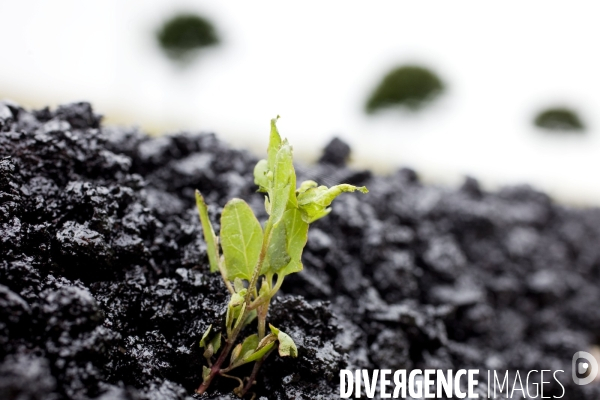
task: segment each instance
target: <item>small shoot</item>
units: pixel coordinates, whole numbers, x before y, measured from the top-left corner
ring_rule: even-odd
[[[272,119],[270,137],[266,159],[258,161],[254,169],[254,180],[260,192],[265,193],[265,208],[269,218],[262,226],[247,203],[241,199],[231,199],[222,210],[220,237],[216,236],[208,215],[208,208],[200,192],[196,190],[196,201],[207,249],[211,273],[219,271],[230,294],[226,312],[224,331],[211,334],[212,326],[207,329],[200,341],[208,366],[203,366],[203,381],[196,393],[202,394],[206,391],[215,377],[220,376],[234,379],[240,383],[233,392],[242,398],[254,383],[258,370],[266,358],[276,349],[281,357],[298,357],[298,349],[292,338],[269,323],[270,332],[266,332],[266,320],[271,300],[277,293],[287,275],[301,271],[303,267],[301,257],[307,241],[309,224],[327,215],[331,210],[330,205],[335,198],[345,192],[368,192],[367,188],[344,184],[331,187],[319,186],[315,181],[306,181],[297,186],[292,154],[292,148],[286,140],[282,140],[276,126],[277,119]],[[229,375],[229,371],[249,363],[255,363],[251,375],[244,381],[237,377]],[[241,339],[239,334],[256,319],[257,332]],[[222,367],[228,359],[228,367]]]

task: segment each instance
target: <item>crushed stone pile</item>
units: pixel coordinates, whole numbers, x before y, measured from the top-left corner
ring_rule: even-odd
[[[105,127],[87,102],[33,111],[5,101],[0,108],[0,399],[176,400],[192,398],[201,378],[203,359],[198,340],[209,325],[220,326],[228,296],[218,274],[209,274],[206,250],[194,202],[194,188],[203,191],[217,230],[221,208],[232,196],[246,199],[258,215],[264,216],[263,195],[255,192],[252,173],[256,158],[246,151],[231,148],[211,134],[181,133],[153,138],[133,128]],[[299,347],[298,359],[284,359],[272,355],[259,375],[255,389],[258,399],[338,399],[340,368],[441,369],[480,369],[480,393],[485,393],[487,370],[561,369],[567,399],[600,399],[600,385],[576,386],[570,378],[570,359],[577,350],[590,351],[600,336],[600,210],[574,209],[555,204],[549,197],[526,186],[509,187],[494,193],[484,192],[471,177],[458,190],[421,184],[415,172],[407,168],[385,177],[345,167],[350,148],[335,139],[315,166],[297,165],[298,179],[313,179],[328,185],[345,182],[369,187],[369,195],[341,195],[330,215],[312,225],[303,261],[306,270],[288,277],[269,315],[269,321],[291,335]],[[228,399],[235,382],[220,378],[204,398]],[[545,386],[544,396],[560,395],[563,389],[553,381]]]

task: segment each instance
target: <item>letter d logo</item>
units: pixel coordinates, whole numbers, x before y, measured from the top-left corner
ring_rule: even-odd
[[[596,360],[589,352],[579,351],[573,355],[572,362],[572,377],[575,384],[580,385],[586,385],[592,382],[597,377],[599,368]],[[583,376],[588,373],[589,370],[589,375],[583,379],[578,376]],[[579,362],[577,361],[581,359],[585,359],[585,362],[581,361]]]

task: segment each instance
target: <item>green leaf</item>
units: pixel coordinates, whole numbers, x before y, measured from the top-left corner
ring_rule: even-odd
[[[234,286],[235,292],[239,293],[245,289],[243,282],[240,278],[235,278],[234,282]]]
[[[212,324],[211,324],[204,333],[199,343],[200,347],[204,348],[206,344],[205,341],[209,334],[211,330],[212,326]]]
[[[240,358],[242,348],[242,344],[240,342],[239,344],[235,346],[231,353],[230,360],[230,365],[234,365],[236,361]]]
[[[212,345],[210,343],[206,348],[202,356],[208,360],[214,355],[214,349]]]
[[[290,356],[293,358],[297,357],[298,353],[297,348],[292,338],[288,335],[283,332],[279,332],[278,339],[280,343],[278,348],[279,354],[282,357]]]
[[[216,353],[217,353],[221,345],[221,333],[219,332],[213,337],[206,347],[206,351],[205,349],[203,356],[207,359],[209,359]]]
[[[249,362],[256,361],[260,359],[268,352],[274,347],[277,338],[274,334],[269,334],[262,339],[258,345],[255,351],[244,358],[244,362]]]
[[[246,356],[253,353],[256,349],[259,343],[258,337],[257,333],[249,336],[243,341],[242,346],[242,350],[241,352],[242,358],[246,358]]]
[[[264,337],[259,343],[257,347],[257,350],[261,349],[270,343],[271,343],[277,340],[277,336],[272,333],[270,333]]]
[[[259,297],[263,298],[269,294],[270,290],[270,285],[268,282],[272,281],[272,275],[271,277],[265,276],[262,281],[259,291]]]
[[[271,232],[271,237],[264,262],[261,269],[261,275],[267,274],[268,272],[277,273],[282,268],[288,265],[291,259],[287,250],[286,229],[286,225],[284,219],[275,224]]]
[[[288,190],[287,199],[287,209],[293,208],[297,208],[296,189],[296,175],[293,163],[293,155],[292,146],[288,144],[287,140],[285,140],[277,156],[277,163],[275,171],[275,179],[280,179],[287,184],[282,186]]]
[[[273,334],[277,336],[279,343],[278,351],[281,357],[291,356],[293,358],[297,357],[298,351],[296,346],[292,338],[288,335],[273,326],[273,325],[269,324],[271,330]]]
[[[296,198],[295,191],[296,180],[292,157],[292,147],[285,141],[282,145],[276,156],[273,172],[273,185],[269,193],[271,208],[271,216],[273,224],[277,223],[281,218],[289,203],[291,207],[295,207]]]
[[[229,336],[231,332],[234,317],[233,314],[233,308],[228,305],[226,312],[225,323],[225,324],[227,331],[227,336]]]
[[[305,181],[303,181],[300,186],[296,191],[297,194],[300,194],[305,192],[309,189],[318,187],[318,185],[315,181],[309,180]]]
[[[285,211],[281,221],[273,228],[270,242],[266,258],[261,271],[263,275],[268,273],[281,275],[285,276],[302,270],[301,256],[308,237],[308,224],[303,220],[301,211],[295,208]]]
[[[326,186],[312,187],[299,194],[297,199],[299,207],[303,214],[303,218],[307,223],[311,223],[326,215],[331,211],[328,207],[334,199],[342,193],[349,192],[359,191],[363,193],[368,193],[367,187],[358,187],[347,184],[342,184],[327,188]]]
[[[242,319],[244,312],[246,308],[246,303],[244,302],[239,310],[239,312],[237,312],[237,319],[234,326],[234,330],[238,325],[243,322]]]
[[[286,211],[283,218],[286,230],[286,240],[287,252],[290,258],[290,261],[285,268],[276,272],[279,274],[284,276],[293,273],[301,271],[303,267],[301,260],[302,253],[308,238],[308,223],[305,222],[302,217],[302,212],[298,209],[294,208]]]
[[[265,196],[265,209],[268,215],[269,214],[270,216],[271,212],[271,204],[268,196]]]
[[[217,353],[221,346],[221,331],[214,336],[209,345],[212,346],[213,350],[213,353]]]
[[[234,320],[238,324],[238,320],[240,316],[241,318],[241,314],[245,308],[246,304],[244,301],[244,297],[248,290],[244,288],[238,292],[232,294],[229,302],[227,307],[226,316],[226,321],[225,323],[229,334],[231,329],[233,329]]]
[[[271,185],[267,176],[268,170],[269,170],[268,165],[268,161],[264,159],[259,161],[254,168],[254,182],[259,188],[259,192],[267,192]]]
[[[205,241],[207,244],[207,250],[211,272],[215,272],[219,270],[218,262],[219,258],[218,239],[215,234],[211,223],[208,214],[207,206],[202,196],[197,189],[195,192],[196,199],[196,203],[202,227]]]
[[[292,148],[286,140],[282,141],[276,126],[277,118],[271,121],[271,132],[267,160],[262,160],[257,163],[254,170],[255,183],[259,186],[259,192],[268,192],[268,199],[265,199],[265,208],[268,214],[272,216],[271,223],[274,224],[279,221],[285,209],[297,207],[296,196],[296,177],[293,165]]]
[[[273,348],[275,344],[275,339],[274,341],[268,344],[259,350],[255,351],[255,352],[250,354],[247,358],[244,359],[244,362],[249,362],[256,361],[260,359]]]
[[[211,370],[207,366],[203,366],[202,377],[204,382],[205,381],[206,381],[210,374]]]
[[[242,289],[238,292],[232,294],[229,303],[229,307],[236,307],[241,305],[244,301],[244,297],[247,293],[247,289],[243,288],[245,289]]]
[[[237,345],[232,354],[230,362],[232,366],[236,367],[242,365],[246,363],[246,358],[255,352],[259,343],[258,336],[256,333],[247,337],[242,343]]]
[[[270,138],[268,148],[268,161],[267,165],[269,170],[273,171],[275,163],[276,156],[281,146],[281,138],[277,128],[276,123],[279,117],[279,116],[271,120],[271,125]]]
[[[261,226],[248,204],[240,199],[232,199],[226,205],[222,213],[221,220],[221,229],[222,247],[225,260],[225,269],[227,279],[232,280],[236,278],[251,280],[254,269],[258,261],[263,240],[263,232]]]
[[[251,310],[248,314],[247,318],[246,319],[243,324],[245,326],[249,325],[253,320],[257,318],[257,311],[255,310]]]

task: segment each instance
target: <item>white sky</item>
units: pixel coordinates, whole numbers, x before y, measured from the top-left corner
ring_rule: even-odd
[[[529,182],[569,202],[600,204],[600,182],[595,174],[600,170],[600,59],[598,49],[600,5],[591,1],[382,1],[359,2],[339,1],[194,1],[90,0],[86,1],[0,0],[0,50],[0,96],[35,105],[87,99],[111,121],[136,122],[147,128],[190,128],[214,131],[236,146],[249,146],[258,152],[266,147],[269,118],[281,114],[280,131],[289,138],[301,157],[314,159],[331,136],[339,134],[353,146],[355,163],[386,170],[409,164],[430,181],[456,183],[467,173],[490,185]],[[438,73],[449,89],[439,100],[419,115],[393,112],[373,117],[364,115],[363,105],[370,91],[390,68],[408,61],[428,66]],[[212,20],[224,42],[219,48],[205,52],[191,67],[182,70],[165,58],[154,43],[154,32],[161,22],[177,10],[195,10]],[[548,136],[533,128],[530,121],[541,107],[564,104],[576,108],[589,129],[583,137]]]

